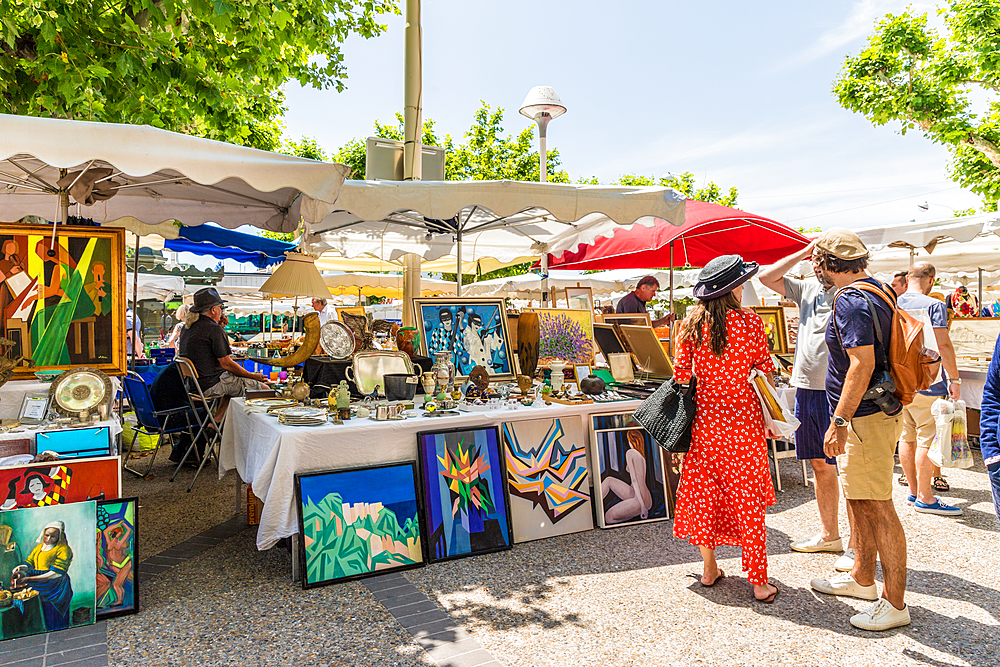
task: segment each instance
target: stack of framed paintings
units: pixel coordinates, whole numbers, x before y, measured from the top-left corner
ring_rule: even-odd
[[[295,474],[299,529],[304,548],[299,550],[302,566],[302,586],[306,589],[352,579],[418,567],[424,564],[424,542],[418,517],[420,513],[415,461],[361,468]]]
[[[413,299],[414,311],[420,332],[420,354],[431,357],[438,352],[449,352],[455,365],[457,378],[465,379],[476,365],[483,366],[494,380],[513,380],[515,376],[506,309],[503,298],[440,298]]]
[[[7,495],[0,503],[0,510],[46,506],[94,500],[118,499],[121,495],[121,480],[120,459],[117,455],[87,459],[73,459],[0,468],[0,489],[7,489]]]
[[[507,498],[503,459],[497,426],[417,433],[422,495],[425,500],[423,531],[427,538],[427,561],[434,562],[510,549],[513,545],[510,510]]]
[[[671,516],[675,491],[679,476],[673,468],[665,466],[662,451],[653,439],[629,412],[591,415],[591,460],[595,477],[594,493],[599,527],[604,528],[663,520]]]
[[[589,467],[587,462],[586,435],[580,417],[575,417],[508,422],[502,424],[507,481],[514,539],[516,543],[593,529],[593,522]]]

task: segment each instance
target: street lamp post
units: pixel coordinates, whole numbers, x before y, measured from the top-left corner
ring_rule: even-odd
[[[539,130],[539,180],[543,183],[547,182],[547,165],[546,132],[547,125],[550,120],[563,114],[566,110],[559,97],[551,86],[536,86],[530,90],[519,110],[522,115],[535,121]],[[548,305],[548,252],[543,252],[541,258],[541,301],[543,306]]]
[[[537,123],[539,131],[539,172],[540,182],[547,182],[547,167],[546,128],[549,121],[565,113],[566,109],[552,87],[546,86],[536,86],[527,95],[519,111],[522,115],[533,120]]]

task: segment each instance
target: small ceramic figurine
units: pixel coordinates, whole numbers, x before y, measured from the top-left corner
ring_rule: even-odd
[[[477,365],[471,371],[469,377],[469,386],[466,390],[466,398],[470,400],[479,398],[485,400],[489,399],[489,375],[483,366]]]
[[[339,417],[343,420],[350,420],[350,391],[346,380],[342,380],[339,384],[337,391],[336,405]]]

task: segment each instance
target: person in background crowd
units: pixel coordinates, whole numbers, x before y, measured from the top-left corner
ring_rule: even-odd
[[[815,280],[801,280],[786,276],[798,263],[812,256],[815,241],[804,249],[777,262],[758,275],[762,284],[797,304],[800,313],[797,340],[790,384],[795,388],[795,416],[801,424],[795,435],[796,458],[809,461],[814,474],[814,482],[821,531],[812,537],[791,542],[790,549],[801,552],[838,552],[844,550],[838,522],[839,490],[836,460],[824,454],[824,437],[831,421],[826,386],[828,355],[825,338],[836,289],[824,276],[822,268],[814,262]],[[836,562],[835,569],[848,572],[854,565],[854,537],[852,512],[847,511],[852,530],[848,547]]]
[[[655,298],[659,285],[658,280],[653,276],[647,276],[640,279],[635,290],[621,298],[616,306],[615,313],[620,314],[633,314],[648,313],[646,304]],[[670,314],[651,323],[655,327],[669,325],[675,318]]]
[[[844,494],[854,514],[856,558],[851,572],[811,581],[811,587],[822,593],[847,596],[873,601],[870,608],[849,618],[852,626],[871,631],[879,631],[910,624],[909,610],[904,600],[906,584],[906,538],[892,501],[892,480],[895,461],[894,454],[902,425],[901,414],[887,415],[877,403],[864,397],[874,377],[877,383],[888,370],[887,360],[891,343],[893,307],[896,298],[891,288],[867,274],[868,251],[859,237],[848,229],[831,229],[818,238],[813,255],[823,274],[838,290],[826,336],[829,358],[826,386],[833,417],[825,438],[824,450],[827,456],[838,456]],[[884,585],[881,598],[875,582],[876,560],[881,560]],[[885,298],[850,285],[866,282],[880,290]],[[883,341],[878,341],[872,309],[878,318]]]
[[[318,313],[321,326],[327,323],[332,317],[333,308],[327,310],[327,299],[313,298],[311,302],[312,308]]]
[[[900,463],[910,490],[908,502],[914,505],[916,512],[952,516],[962,516],[963,509],[942,503],[934,494],[933,483],[944,482],[939,469],[928,457],[928,451],[933,442],[936,431],[936,423],[931,411],[932,404],[940,397],[950,396],[953,400],[961,399],[961,386],[954,347],[949,335],[947,311],[944,303],[929,296],[936,274],[935,267],[925,260],[913,264],[908,271],[908,290],[898,297],[898,306],[911,312],[924,311],[928,313],[938,351],[942,359],[944,378],[925,391],[918,392],[911,403],[903,408],[903,431],[899,445]]]
[[[142,324],[140,320],[134,313],[129,302],[126,311],[126,343],[127,341],[126,355],[130,357],[134,348],[136,358],[144,359],[145,355],[142,340]]]
[[[983,461],[986,467],[991,486],[995,512],[1000,522],[1000,438],[998,438],[1000,426],[1000,339],[998,339],[995,348],[988,370],[982,400],[980,422],[980,444]]]
[[[225,303],[213,287],[197,290],[185,327],[180,337],[180,356],[186,357],[191,361],[198,373],[198,382],[206,397],[233,396],[243,396],[246,390],[264,388],[268,378],[261,373],[251,373],[232,360],[229,342],[225,331],[219,323],[223,316]]]
[[[702,586],[712,587],[725,575],[716,562],[715,548],[723,543],[742,547],[742,567],[753,585],[755,601],[772,603],[780,590],[768,582],[765,509],[776,502],[769,469],[761,404],[747,379],[754,368],[770,376],[775,368],[764,335],[764,325],[758,314],[740,308],[743,285],[758,271],[757,263],[745,263],[739,255],[725,255],[709,261],[701,272],[693,293],[698,302],[681,326],[674,378],[683,385],[695,378],[697,402],[690,450],[685,456],[677,495],[674,535],[699,547],[703,561]]]
[[[189,314],[189,307],[187,304],[183,304],[175,311],[175,317],[177,318],[178,322],[173,328],[166,342],[167,346],[178,350],[180,335],[184,328],[185,321]]]
[[[890,286],[897,297],[903,294],[907,289],[907,279],[908,271],[899,271],[894,274]]]

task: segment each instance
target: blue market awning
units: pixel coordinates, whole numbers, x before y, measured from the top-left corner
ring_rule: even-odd
[[[164,248],[174,251],[187,252],[223,259],[233,259],[240,262],[248,262],[260,269],[284,261],[286,252],[296,250],[294,244],[234,231],[208,224],[196,226],[184,226],[180,228],[178,238],[165,240]]]

